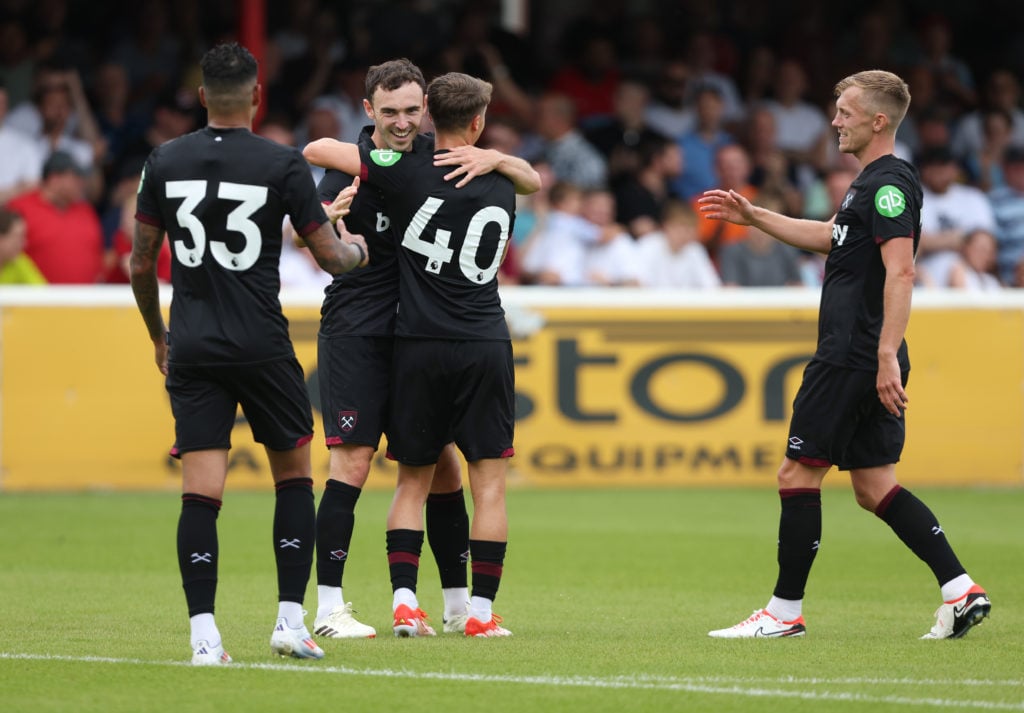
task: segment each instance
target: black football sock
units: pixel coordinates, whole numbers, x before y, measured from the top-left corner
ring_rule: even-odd
[[[305,593],[313,561],[316,529],[316,513],[312,479],[299,477],[275,483],[276,499],[273,528],[274,549],[278,576],[279,601],[303,603]]]
[[[496,597],[502,575],[507,546],[507,542],[475,540],[470,540],[472,579],[472,596],[485,598],[493,601]]]
[[[802,601],[807,580],[819,546],[822,531],[821,490],[812,488],[795,488],[791,489],[780,489],[781,509],[779,529],[777,558],[779,567],[778,577],[773,593],[777,598]]]
[[[222,501],[193,493],[183,493],[177,533],[177,547],[180,571],[190,617],[205,613],[213,614],[217,586],[219,549],[216,523]]]
[[[334,479],[328,479],[319,506],[316,517],[316,568],[318,585],[341,587],[355,521],[354,511],[361,489]]]
[[[933,572],[940,586],[966,572],[947,541],[945,534],[931,510],[920,500],[909,491],[897,485],[888,493],[875,510],[875,514],[889,525],[897,535]]]
[[[419,530],[395,529],[386,532],[386,540],[388,560],[392,587],[393,591],[403,588],[416,592],[419,562],[425,532]]]
[[[470,524],[462,488],[452,493],[430,494],[427,499],[426,508],[426,534],[439,571],[442,589],[467,588],[467,565],[469,557],[469,532]]]

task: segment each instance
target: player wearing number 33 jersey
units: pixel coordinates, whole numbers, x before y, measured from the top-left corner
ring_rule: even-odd
[[[305,160],[295,148],[278,145],[243,128],[218,129],[209,126],[156,147],[147,161],[140,184],[136,217],[138,221],[166,229],[173,256],[170,361],[177,364],[256,363],[293,356],[287,321],[281,310],[279,265],[283,217],[289,214],[299,235],[308,235],[327,220]]]

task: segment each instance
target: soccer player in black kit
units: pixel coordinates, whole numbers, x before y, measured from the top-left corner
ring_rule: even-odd
[[[799,220],[756,207],[734,191],[710,190],[699,199],[701,212],[708,218],[755,226],[795,247],[827,254],[820,304],[817,351],[805,370],[793,407],[786,456],[778,472],[781,512],[778,539],[778,578],[769,604],[733,627],[708,632],[714,638],[800,637],[806,630],[801,608],[805,586],[821,539],[821,482],[832,465],[849,472],[857,503],[883,520],[915,555],[925,562],[938,580],[943,601],[936,613],[936,623],[923,639],[960,638],[987,616],[992,606],[986,592],[967,575],[930,508],[896,482],[895,471],[905,440],[906,385],[910,366],[904,334],[909,320],[915,256],[920,236],[921,186],[915,168],[894,155],[895,133],[911,102],[907,83],[890,72],[871,70],[850,75],[835,86],[837,112],[831,124],[838,130],[839,150],[856,156],[862,168],[833,219],[826,221]]]
[[[396,323],[389,424],[389,450],[399,463],[398,485],[388,518],[387,544],[393,591],[394,631],[397,636],[432,635],[415,593],[423,531],[423,507],[428,495],[432,470],[445,446],[453,440],[468,461],[474,511],[470,534],[472,590],[465,629],[466,636],[508,636],[491,607],[500,581],[506,548],[505,475],[512,448],[514,417],[514,377],[510,338],[495,279],[514,221],[515,191],[510,179],[492,172],[458,184],[445,180],[447,159],[457,163],[481,135],[492,86],[468,75],[453,73],[434,79],[427,90],[427,103],[436,131],[434,150],[393,151],[322,140],[308,144],[303,153],[310,162],[359,174],[362,182],[381,189],[399,248],[399,310]]]
[[[252,117],[261,95],[255,58],[244,48],[234,43],[215,46],[202,57],[199,97],[208,110],[209,126],[154,148],[146,163],[139,188],[131,266],[131,285],[154,347],[157,366],[164,375],[175,419],[176,451],[182,462],[183,495],[177,538],[179,563],[191,622],[192,664],[216,665],[230,662],[213,616],[219,561],[216,522],[223,499],[232,427],[240,404],[256,439],[266,447],[276,491],[273,537],[280,606],[269,644],[273,652],[304,659],[324,656],[304,625],[302,604],[313,560],[315,519],[309,443],[313,432],[312,412],[300,364],[295,357],[278,296],[283,219],[287,215],[326,272],[339,275],[366,261],[366,245],[358,235],[339,240],[327,219],[305,161],[297,150],[270,142],[251,133]],[[168,331],[160,310],[156,262],[165,229],[171,244],[173,297]]]
[[[329,475],[317,514],[317,550],[316,563],[318,604],[313,633],[332,638],[370,638],[377,632],[354,618],[352,605],[344,600],[342,582],[355,520],[355,506],[365,484],[375,450],[386,427],[394,327],[398,297],[397,248],[390,229],[391,217],[380,191],[369,184],[356,192],[343,221],[351,231],[366,236],[372,256],[368,266],[337,277],[326,289],[318,341],[318,375],[326,441],[330,451]],[[438,566],[444,601],[444,631],[464,633],[469,597],[466,571],[469,543],[469,521],[462,490],[461,467],[453,446],[448,444],[439,455],[426,504],[426,534]],[[406,59],[395,59],[370,67],[366,75],[364,109],[374,125],[364,127],[358,143],[368,150],[433,152],[433,135],[418,135],[419,124],[426,114],[426,83],[419,68]],[[523,193],[537,191],[536,174],[528,162],[496,152],[466,146],[455,176],[472,169],[475,175],[495,170],[509,177]],[[328,169],[318,187],[323,203],[333,204],[342,191],[351,192],[359,179],[335,169]]]

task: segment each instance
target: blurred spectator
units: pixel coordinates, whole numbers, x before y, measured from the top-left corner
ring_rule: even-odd
[[[984,145],[983,115],[985,110],[1000,109],[1010,113],[1013,118],[1013,126],[1011,144],[1024,147],[1024,111],[1021,107],[1021,87],[1018,79],[1009,69],[997,69],[988,76],[984,86],[984,99],[981,107],[963,116],[959,121],[953,134],[952,147],[955,156],[960,160],[964,160],[971,155],[980,153]]]
[[[718,259],[718,269],[724,286],[765,287],[799,286],[803,284],[800,269],[800,256],[798,250],[778,240],[754,226],[749,226],[745,239],[721,247]],[[784,209],[782,200],[777,197],[761,194],[754,200],[754,204],[781,213]]]
[[[974,108],[977,102],[977,94],[973,74],[964,60],[952,54],[953,34],[949,19],[942,15],[932,14],[925,18],[921,24],[919,33],[921,52],[920,63],[927,67],[935,77],[936,93],[936,102],[952,110],[956,117]]]
[[[122,201],[114,208],[120,220],[110,239],[110,246],[105,257],[106,273],[103,281],[112,284],[129,284],[130,270],[129,262],[132,249],[132,238],[134,229],[137,194],[134,190],[124,195]],[[165,233],[165,238],[161,246],[157,261],[157,275],[160,283],[171,284],[171,266],[172,258],[170,246]],[[137,187],[140,176],[136,175],[133,181]]]
[[[128,101],[130,87],[128,73],[125,67],[115,62],[103,62],[93,73],[91,96],[98,129],[106,145],[106,163],[110,166],[116,164],[124,155],[126,150],[143,135],[150,123],[150,113],[133,112],[129,108]]]
[[[1013,146],[1006,150],[1003,157],[1003,172],[1005,184],[996,188],[989,194],[996,225],[995,234],[998,240],[998,258],[999,274],[1005,284],[1014,284],[1016,271],[1024,259],[1024,147]]]
[[[529,236],[544,229],[550,208],[549,203],[549,193],[555,181],[549,165],[543,162],[538,162],[532,165],[541,177],[541,188],[533,194],[516,196],[516,216],[512,231],[511,240],[513,249],[505,260],[513,259],[515,263],[515,273],[522,274],[522,254]],[[495,148],[493,145],[485,148]]]
[[[130,29],[119,36],[120,40],[108,58],[128,69],[130,84],[129,111],[148,112],[153,108],[155,99],[178,86],[181,66],[180,55],[180,39],[170,31],[168,24],[168,4],[159,0],[138,0],[125,6],[129,16]]]
[[[609,190],[597,189],[585,193],[581,211],[582,217],[590,223],[599,227],[602,231],[598,240],[587,247],[584,260],[585,283],[590,285],[601,286],[639,286],[639,274],[636,243],[625,227],[615,221],[616,206],[613,194]]]
[[[775,50],[770,46],[762,44],[750,48],[747,57],[742,85],[742,98],[748,110],[748,122],[750,112],[768,98],[775,83],[777,60]]]
[[[728,42],[724,37],[713,34],[708,31],[699,30],[691,36],[687,46],[686,58],[690,69],[690,80],[687,86],[686,102],[697,105],[699,96],[705,87],[714,87],[722,102],[721,119],[724,124],[737,124],[745,119],[746,111],[735,82],[730,72],[733,68],[723,69],[719,63],[722,58],[723,44]]]
[[[585,266],[586,249],[600,239],[602,230],[582,217],[583,192],[579,187],[560,180],[551,187],[548,198],[549,208],[545,222],[524,242],[520,262],[524,281],[544,285],[582,286],[586,283]]]
[[[990,291],[1002,289],[1002,284],[997,275],[997,259],[998,247],[996,237],[988,230],[973,230],[966,235],[961,251],[960,260],[954,263],[950,271],[950,287],[972,291]]]
[[[569,97],[575,105],[578,119],[585,126],[595,119],[611,116],[614,109],[613,98],[622,76],[617,63],[616,47],[611,37],[599,31],[591,30],[576,38],[569,38],[570,52],[569,62],[556,71],[548,84],[547,91]]]
[[[685,158],[684,172],[673,183],[674,192],[684,199],[690,200],[707,190],[715,187],[720,183],[715,167],[715,155],[721,147],[734,143],[733,136],[726,131],[723,123],[724,101],[719,88],[712,84],[704,84],[697,89],[694,96],[697,120],[694,128],[680,137],[679,142]]]
[[[46,284],[46,280],[33,261],[24,251],[26,239],[26,224],[21,215],[6,208],[0,207],[0,285],[37,285]]]
[[[572,101],[566,95],[549,93],[540,98],[537,107],[536,132],[544,142],[542,152],[540,158],[549,163],[556,180],[570,182],[584,189],[604,187],[607,174],[607,165],[599,151],[588,142],[578,128]]]
[[[0,83],[0,158],[0,205],[4,204],[12,197],[33,189],[37,186],[41,174],[43,159],[33,142],[21,132],[7,125],[6,118],[8,107],[8,95],[5,87]]]
[[[714,158],[718,183],[708,187],[735,191],[749,200],[753,202],[760,191],[750,183],[751,167],[749,155],[743,147],[737,144],[728,144],[720,147],[717,151]],[[700,198],[699,194],[690,199],[692,206],[698,217],[698,236],[713,261],[717,262],[718,255],[724,246],[743,240],[747,237],[748,226],[743,226],[725,221],[708,219],[700,213],[696,201]]]
[[[851,154],[843,154],[849,161],[832,167],[826,172],[821,182],[822,200],[823,206],[819,208],[815,207],[813,212],[806,212],[804,216],[814,220],[828,220],[838,213],[847,197],[851,185],[858,175],[860,168],[856,158]],[[820,253],[808,251],[801,251],[800,264],[802,283],[809,287],[820,287],[823,281],[826,256]]]
[[[103,270],[104,241],[100,221],[95,209],[84,199],[84,183],[81,168],[70,154],[57,150],[45,161],[40,188],[9,201],[8,207],[17,212],[24,218],[27,227],[26,254],[33,260],[48,282],[55,284],[94,284],[101,278]]]
[[[957,260],[967,232],[974,229],[997,230],[991,204],[986,194],[977,188],[959,182],[960,170],[949,149],[945,147],[936,147],[922,154],[917,161],[922,184],[923,202],[921,214],[922,225],[917,262],[921,285],[932,287],[949,287],[950,268]]]
[[[286,117],[279,115],[266,115],[261,122],[257,133],[261,136],[277,143],[287,146],[296,146],[295,131]]]
[[[827,159],[827,143],[832,137],[829,120],[818,106],[805,100],[808,85],[806,71],[800,63],[792,59],[786,59],[779,64],[775,78],[773,98],[765,101],[764,106],[775,116],[775,142],[801,175],[797,183],[802,187],[809,186],[816,171],[823,170]]]
[[[631,79],[624,79],[617,87],[614,97],[614,114],[594,121],[584,131],[585,138],[602,153],[608,164],[608,173],[612,179],[621,174],[633,173],[639,169],[640,163],[639,148],[642,143],[663,136],[647,125],[645,114],[649,100],[649,91],[644,83]]]
[[[157,99],[150,124],[143,133],[128,141],[124,146],[119,155],[115,157],[110,170],[113,176],[122,177],[147,157],[153,149],[173,139],[195,130],[197,123],[197,108],[193,101],[182,93],[172,91],[166,93]]]
[[[660,218],[666,202],[672,195],[671,182],[682,173],[684,161],[681,149],[677,143],[658,134],[654,134],[640,143],[639,150],[639,169],[633,173],[620,175],[613,180],[612,187],[617,207],[616,220],[627,228],[635,238],[658,229]]]
[[[983,143],[981,150],[968,156],[964,162],[968,180],[982,190],[988,192],[1004,184],[1003,163],[1005,153],[1012,145],[1012,114],[1001,109],[990,109],[984,111],[982,115]]]
[[[646,110],[646,121],[653,130],[676,140],[693,129],[696,122],[695,110],[685,102],[687,84],[690,76],[689,66],[682,59],[669,59],[664,63],[658,76],[652,94],[652,99]]]
[[[8,17],[0,21],[0,83],[7,87],[11,106],[16,106],[30,99],[34,80],[36,61],[25,24],[14,17]]]
[[[369,123],[363,104],[365,89],[366,66],[353,61],[346,60],[335,65],[332,71],[332,79],[323,93],[313,100],[311,110],[328,109],[334,112],[339,126],[339,140],[352,143],[357,141],[363,126]]]
[[[816,179],[810,181],[807,186],[801,186],[797,167],[777,144],[776,116],[768,107],[761,105],[752,108],[748,115],[746,140],[745,144],[751,164],[747,182],[759,190],[783,196],[785,201],[785,211],[787,215],[799,215],[803,210],[804,194],[811,190]]]
[[[697,237],[697,216],[692,207],[683,201],[674,200],[667,203],[661,218],[661,229],[642,236],[638,242],[638,258],[640,281],[643,286],[658,288],[692,288],[703,289],[720,287],[721,280],[706,250]]]
[[[898,141],[902,142],[914,155],[920,154],[922,149],[918,133],[918,124],[921,117],[936,112],[942,112],[943,108],[938,103],[938,96],[935,77],[930,67],[922,63],[916,63],[905,71],[903,76],[909,88],[912,100],[905,117],[898,127],[896,136]]]

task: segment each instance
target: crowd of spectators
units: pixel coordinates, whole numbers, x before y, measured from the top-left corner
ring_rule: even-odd
[[[1001,50],[977,55],[953,3],[888,2],[843,11],[809,0],[782,2],[799,21],[783,25],[752,0],[631,3],[618,0],[584,3],[575,12],[532,1],[530,27],[516,33],[501,27],[501,4],[488,0],[267,2],[267,34],[261,69],[266,98],[256,129],[272,140],[299,146],[324,135],[353,141],[366,121],[361,104],[366,67],[402,55],[420,64],[428,78],[449,70],[487,78],[496,91],[481,144],[530,159],[546,179],[543,191],[520,199],[511,249],[500,279],[515,284],[681,287],[818,286],[823,258],[786,248],[759,231],[707,220],[696,209],[696,199],[706,188],[725,187],[788,215],[828,219],[858,171],[856,163],[836,149],[831,84],[850,72],[874,67],[896,71],[909,82],[914,101],[898,135],[898,154],[918,166],[925,192],[918,273],[921,286],[978,290],[1024,287],[1024,32],[999,36]],[[206,119],[197,98],[198,58],[213,43],[235,38],[245,3],[221,0],[140,0],[91,4],[56,0],[0,0],[0,283],[123,283],[135,193],[143,163],[151,148],[202,126]],[[290,250],[283,259],[285,285],[323,284],[304,256]],[[1011,19],[1013,3],[993,2],[994,9]],[[170,252],[165,245],[161,275],[169,274]]]

